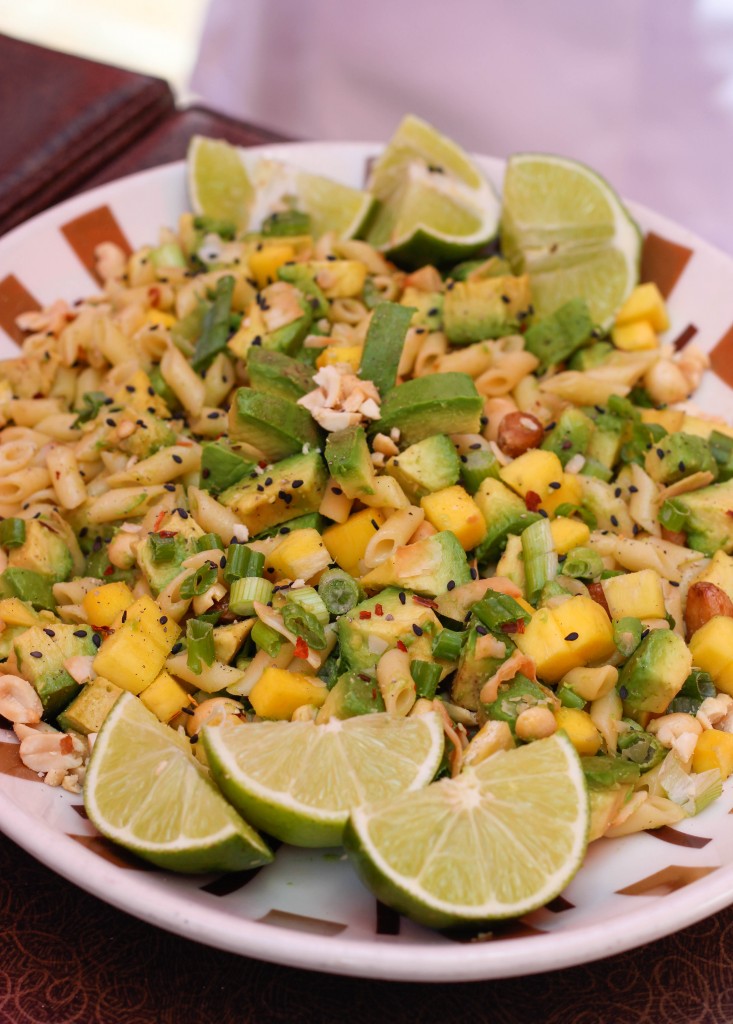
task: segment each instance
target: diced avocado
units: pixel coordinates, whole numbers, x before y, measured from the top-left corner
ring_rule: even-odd
[[[409,446],[397,456],[391,457],[385,462],[385,471],[397,481],[411,501],[418,503],[421,497],[457,483],[460,473],[461,464],[454,445],[447,436],[436,434]]]
[[[37,609],[55,610],[56,604],[52,590],[53,580],[32,570],[16,567],[8,567],[0,576],[0,598],[15,597],[30,604]]]
[[[176,509],[164,518],[158,526],[156,534],[150,534],[138,545],[136,557],[138,565],[145,576],[155,596],[182,571],[182,561],[196,553],[196,540],[205,533],[194,519],[183,510]]]
[[[477,492],[482,482],[488,477],[499,479],[500,465],[492,450],[488,448],[480,448],[476,450],[470,450],[463,455],[460,460],[460,475],[461,481],[466,490],[472,495]]]
[[[587,446],[586,455],[589,462],[596,462],[609,471],[613,469],[619,457],[622,441],[625,431],[625,425],[621,419],[613,414],[604,412],[594,416],[594,429]],[[589,475],[603,476],[601,473],[590,473]]]
[[[327,520],[318,512],[311,512],[288,521],[286,525],[276,525],[263,531],[256,535],[256,539],[264,539],[278,535],[285,535],[299,529],[315,529],[320,533],[322,533]]]
[[[303,294],[312,312],[313,318],[317,319],[327,316],[330,308],[327,299],[315,281],[313,273],[305,264],[292,262],[282,265],[278,270],[279,279],[295,285]]]
[[[604,363],[615,350],[614,346],[610,342],[599,341],[582,348],[573,355],[568,364],[569,369],[584,372],[600,365]]]
[[[378,566],[361,578],[360,582],[368,591],[392,585],[408,587],[423,596],[436,596],[445,592],[450,584],[457,586],[470,582],[471,576],[465,551],[454,533],[450,531],[441,531],[431,536],[396,549],[394,553]]]
[[[660,521],[670,529],[685,531],[688,546],[711,557],[719,548],[729,554],[733,551],[733,479],[680,495],[665,501],[660,512]]]
[[[251,620],[242,619],[234,622],[216,627],[213,632],[216,659],[230,665],[251,632]]]
[[[544,372],[549,366],[563,362],[591,339],[594,326],[586,301],[580,298],[574,298],[562,305],[549,316],[531,325],[524,334],[525,348],[540,360],[540,370]]]
[[[634,711],[664,712],[670,702],[682,688],[692,668],[692,655],[685,642],[677,633],[667,629],[657,629],[650,632],[621,670],[617,685],[618,691],[626,707]]]
[[[314,389],[312,368],[301,361],[277,351],[273,351],[259,347],[251,347],[247,354],[247,369],[252,387],[259,392],[294,402]]]
[[[136,457],[140,460],[147,458],[163,447],[167,447],[174,444],[176,440],[175,431],[163,420],[147,411],[141,412],[137,410],[131,409],[121,417],[120,423],[127,421],[132,422],[136,428],[131,434],[115,442],[116,446],[127,454]]]
[[[313,312],[311,307],[305,299],[300,303],[304,311],[302,316],[270,333],[265,336],[262,343],[264,348],[277,351],[292,356],[299,351],[305,338],[309,333],[313,320]]]
[[[229,436],[231,441],[248,443],[263,452],[268,459],[279,460],[300,451],[305,443],[314,448],[322,444],[322,435],[307,409],[287,400],[271,395],[261,394],[250,388],[243,387],[237,390],[229,412]]]
[[[319,453],[315,451],[293,456],[276,463],[263,473],[236,485],[221,494],[219,500],[233,511],[247,527],[251,535],[257,535],[263,531],[310,513],[317,512],[324,494],[328,478],[324,463]]]
[[[107,715],[123,690],[107,680],[100,678],[83,687],[67,706],[57,717],[57,726],[64,731],[71,730],[85,735],[98,732]]]
[[[343,668],[356,672],[368,671],[375,667],[384,649],[384,642],[391,648],[401,641],[408,647],[412,646],[419,638],[413,627],[417,627],[425,635],[433,636],[441,630],[440,622],[431,608],[414,601],[412,592],[390,587],[357,605],[338,619],[338,634]],[[370,637],[373,641],[370,650]]]
[[[648,475],[658,483],[668,485],[698,472],[710,472],[717,478],[718,466],[707,441],[699,436],[682,432],[668,434],[656,443],[647,453],[644,467]]]
[[[442,314],[444,297],[442,292],[426,292],[412,286],[404,288],[400,301],[401,305],[413,308],[411,326],[423,327],[428,331],[435,331],[440,330],[442,323]]]
[[[577,454],[584,455],[594,429],[593,421],[578,408],[568,406],[560,415],[555,425],[542,442],[541,448],[555,453],[564,467],[571,458]]]
[[[348,672],[341,675],[330,690],[326,699],[318,714],[318,723],[324,723],[333,718],[344,719],[371,713],[383,712],[385,707],[380,690],[375,680],[361,678],[360,674]]]
[[[54,582],[66,581],[71,576],[73,568],[73,559],[66,542],[41,515],[40,519],[27,520],[25,526],[26,532],[24,544],[10,550],[8,558],[9,566],[33,571],[49,578]]]
[[[435,434],[479,433],[483,402],[471,377],[464,373],[449,372],[425,376],[408,381],[392,389],[385,398],[381,407],[381,418],[372,429],[372,434],[379,432],[387,434],[395,427],[400,430],[400,442],[408,446]]]
[[[0,661],[4,661],[10,656],[15,638],[25,631],[26,626],[7,626],[0,634]]]
[[[359,372],[362,379],[372,381],[382,398],[395,386],[399,364],[401,359],[405,340],[413,309],[400,304],[385,301],[378,304],[373,310],[362,352]]]
[[[64,667],[64,663],[72,657],[95,655],[98,651],[93,639],[95,634],[89,625],[56,624],[46,627],[35,626],[28,629],[15,640],[14,648],[20,674],[34,685],[44,709],[44,717],[53,718],[65,707],[81,688]]]
[[[475,280],[456,281],[446,290],[443,308],[444,329],[450,342],[456,345],[462,345],[490,338],[496,338],[515,333],[524,319],[529,315],[531,301],[528,276],[506,275]]]
[[[535,706],[552,707],[554,702],[553,693],[541,684],[533,681],[519,673],[510,680],[500,684],[496,700],[489,704],[484,706],[484,711],[489,720],[506,721],[514,733],[517,718],[524,711]]]
[[[351,426],[339,431],[334,431],[328,435],[325,448],[325,456],[331,476],[342,489],[348,498],[354,499],[362,495],[374,495],[375,473],[364,429],[360,426]]]
[[[215,495],[239,482],[243,477],[253,470],[255,463],[232,450],[228,445],[218,441],[205,443],[202,447],[200,489],[209,491]]]
[[[579,474],[577,478],[582,490],[582,507],[590,512],[596,522],[598,529],[619,532],[630,536],[633,532],[633,523],[629,514],[628,508],[621,495],[616,494],[617,488],[595,477]]]
[[[450,272],[450,277],[455,281],[476,280],[491,277],[497,277],[511,274],[510,262],[495,254],[487,259],[466,260],[456,265]]]
[[[500,659],[492,658],[481,658],[476,656],[476,646],[479,635],[474,627],[468,632],[468,637],[462,648],[457,669],[451,684],[451,700],[455,703],[472,711],[477,711],[480,705],[479,696],[482,686],[497,670],[502,663]]]
[[[496,558],[505,544],[508,534],[521,534],[526,527],[542,518],[538,513],[528,511],[524,501],[499,480],[487,476],[480,486],[474,498],[482,513],[487,525],[487,535],[476,549],[476,556],[479,562],[485,562]]]
[[[588,833],[588,841],[591,842],[604,836],[633,792],[633,786],[629,784],[618,784],[608,787],[602,787],[589,784],[588,790],[590,817]]]
[[[582,756],[581,762],[586,782],[590,787],[601,788],[607,788],[619,784],[632,784],[639,778],[640,772],[638,765],[622,758],[602,755]]]

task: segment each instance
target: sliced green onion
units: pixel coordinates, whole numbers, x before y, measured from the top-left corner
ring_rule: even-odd
[[[207,533],[196,539],[196,551],[198,552],[215,549],[224,550],[224,544],[222,539],[218,533]]]
[[[569,503],[562,503],[556,508],[555,513],[556,517],[565,517],[570,518],[576,515],[592,530],[597,529],[597,520],[594,514],[587,508]]]
[[[78,412],[77,417],[72,425],[72,429],[77,429],[80,425],[93,420],[97,417],[101,408],[111,402],[105,392],[97,391],[85,392],[82,396],[82,407]]]
[[[149,535],[149,540],[152,560],[155,565],[167,564],[177,559],[181,545],[178,536],[168,537],[164,537],[157,534],[153,533]]]
[[[229,597],[229,610],[238,616],[246,617],[254,614],[254,602],[266,604],[270,601],[274,585],[269,581],[253,576],[248,576],[237,579],[232,582]]]
[[[213,302],[204,315],[200,334],[196,343],[191,365],[196,373],[201,373],[207,370],[217,355],[225,350],[229,336],[229,322],[234,284],[234,276],[226,275],[218,280],[215,286]]]
[[[311,217],[306,213],[294,209],[292,210],[277,211],[270,215],[263,221],[260,232],[263,237],[289,237],[307,235],[311,232]]]
[[[336,616],[344,614],[351,610],[360,600],[360,587],[354,578],[342,569],[329,569],[323,573],[318,584],[318,592],[329,613]]]
[[[265,651],[271,657],[275,657],[279,651],[283,641],[283,637],[275,630],[258,619],[252,629],[251,638],[258,648]]]
[[[288,601],[296,603],[316,617],[323,627],[328,623],[330,618],[329,611],[321,596],[313,587],[306,586],[288,590]]]
[[[504,624],[521,620],[526,623],[530,622],[531,615],[510,596],[488,590],[484,598],[473,606],[472,612],[479,621],[491,631],[501,631]]]
[[[193,224],[194,228],[207,234],[210,233],[218,234],[222,239],[229,241],[235,240],[236,232],[236,227],[235,223],[224,219],[219,219],[206,215],[199,215],[194,218]]]
[[[462,633],[448,629],[444,629],[434,637],[432,645],[432,656],[438,659],[450,661],[457,661],[460,655],[464,636]]]
[[[558,556],[555,548],[549,520],[543,518],[526,528],[521,535],[526,577],[527,599],[532,602],[537,598],[546,583],[557,575],[558,567]]]
[[[202,670],[202,662],[208,665],[212,664],[215,658],[215,650],[213,630],[212,624],[198,619],[190,619],[187,623],[186,631],[187,645],[187,666],[193,672],[199,675]]]
[[[562,685],[556,690],[556,695],[564,707],[579,709],[585,708],[586,701],[572,690],[569,686]]]
[[[285,626],[290,632],[303,639],[309,647],[315,650],[324,650],[327,644],[324,626],[315,615],[305,607],[289,598],[281,612]]]
[[[613,623],[613,637],[615,646],[625,659],[630,657],[634,652],[641,642],[643,627],[640,619],[633,617],[624,617]]]
[[[665,501],[662,506],[659,512],[658,518],[661,525],[671,531],[676,532],[684,531],[687,523],[688,513],[685,507],[675,499],[673,498]]]
[[[415,659],[411,662],[410,667],[411,674],[414,681],[417,695],[432,700],[435,696],[436,691],[441,674],[441,667],[433,662]]]
[[[563,575],[578,579],[594,579],[601,575],[604,567],[602,558],[596,551],[588,547],[577,547],[570,550],[562,567]]]
[[[9,548],[13,548],[21,546],[25,542],[26,536],[26,526],[25,521],[19,518],[9,518],[0,522],[0,545]]]
[[[227,563],[223,573],[225,581],[231,584],[235,580],[251,577],[261,577],[266,557],[262,553],[253,550],[246,545],[231,543],[227,550]]]
[[[210,563],[206,562],[184,579],[181,583],[179,590],[181,598],[187,599],[203,595],[213,585],[217,578],[218,574],[217,566]]]
[[[716,696],[717,691],[714,683],[709,673],[699,669],[693,669],[685,681],[678,696],[685,696],[701,702],[706,698]]]
[[[713,457],[720,465],[725,465],[733,454],[733,438],[718,431],[711,431],[708,441]]]

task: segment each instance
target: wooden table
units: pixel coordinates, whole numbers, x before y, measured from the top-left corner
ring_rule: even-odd
[[[0,1024],[264,1024],[268,1022],[348,1024],[492,1021],[558,1024],[696,1024],[733,1021],[733,908],[663,940],[598,963],[536,976],[528,962],[526,978],[466,984],[404,984],[353,979],[281,967],[216,951],[156,929],[116,910],[61,879],[0,834]],[[216,135],[245,146],[276,139],[273,133],[199,108],[177,111],[164,83],[0,38],[0,214],[0,232],[70,194],[139,169],[183,157],[189,137],[195,133]]]

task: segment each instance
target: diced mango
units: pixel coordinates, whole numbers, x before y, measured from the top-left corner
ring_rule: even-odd
[[[249,349],[256,341],[260,344],[263,336],[268,332],[260,309],[255,301],[249,305],[239,328],[227,343],[228,348],[239,358],[245,358]]]
[[[648,321],[656,332],[661,332],[667,330],[669,326],[669,320],[664,299],[657,285],[652,282],[646,282],[635,287],[618,312],[615,319],[616,325],[623,325],[642,320]]]
[[[266,558],[266,578],[271,579],[275,576],[292,580],[298,579],[309,580],[323,571],[331,561],[331,556],[318,531],[312,527],[293,531],[285,537]]]
[[[116,625],[115,631],[105,639],[94,660],[94,671],[122,688],[138,694],[153,682],[162,670],[166,659],[181,631],[177,623],[163,615],[160,608],[152,598],[143,596],[122,612],[115,621]]]
[[[603,592],[612,618],[635,617],[642,619],[663,618],[667,615],[661,580],[658,573],[652,569],[645,569],[613,577],[602,581]]]
[[[186,689],[165,670],[158,675],[156,679],[139,694],[140,699],[146,707],[156,715],[162,722],[167,723],[189,703],[189,695]]]
[[[611,656],[616,650],[613,638],[613,627],[604,609],[589,596],[580,595],[571,598],[553,610],[554,617],[560,631],[572,649],[574,663],[573,667],[604,660]],[[575,635],[576,639],[567,639]]]
[[[31,627],[39,623],[39,617],[30,606],[25,604],[20,598],[5,598],[0,601],[0,620],[7,626],[24,626]]]
[[[602,739],[600,734],[587,711],[580,709],[565,707],[560,707],[554,712],[558,728],[564,730],[577,752],[581,756],[594,756],[600,748]]]
[[[733,684],[733,675],[724,672],[733,661],[733,618],[722,616],[714,616],[694,633],[689,642],[689,647],[692,654],[694,666],[708,672],[721,690],[726,683],[725,692],[733,696],[733,685],[728,689],[729,680]]]
[[[360,365],[363,352],[363,347],[359,345],[349,346],[331,345],[324,348],[320,355],[316,358],[316,366],[319,368],[326,366],[338,364],[346,364],[350,366],[355,374],[358,372]]]
[[[152,308],[147,311],[146,318],[148,324],[169,329],[177,323],[176,317],[172,314],[155,308]]]
[[[264,246],[251,253],[249,257],[249,263],[250,271],[256,282],[259,289],[263,288],[277,280],[277,272],[280,266],[295,259],[295,250],[292,245],[285,242]]]
[[[524,633],[515,633],[512,637],[521,652],[534,660],[538,675],[542,680],[552,683],[556,682],[578,663],[570,644],[566,642],[552,612],[546,608],[539,608],[525,627]]]
[[[733,660],[722,668],[714,679],[716,687],[719,691],[727,694],[733,697]]]
[[[585,523],[579,520],[562,517],[552,521],[550,527],[555,548],[558,555],[566,555],[572,548],[585,545],[590,537],[590,529]]]
[[[696,416],[685,413],[682,425],[680,429],[684,432],[705,438],[709,437],[713,430],[725,434],[726,436],[733,437],[733,427],[726,423],[722,419],[716,418],[707,419],[700,416]]]
[[[87,593],[82,600],[82,605],[86,613],[89,623],[95,626],[111,626],[114,622],[118,615],[133,604],[135,599],[129,587],[122,580],[97,587]]]
[[[483,540],[487,532],[486,522],[477,504],[463,487],[455,485],[428,494],[421,499],[421,505],[428,521],[439,531],[449,530],[453,532],[466,552],[473,548]]]
[[[583,496],[582,486],[578,475],[571,473],[563,473],[559,480],[560,488],[551,487],[543,497],[542,508],[552,516],[560,505],[568,503],[576,506],[581,504]]]
[[[125,384],[116,391],[114,395],[115,402],[122,405],[129,406],[141,412],[148,411],[157,416],[164,418],[170,418],[170,412],[166,403],[160,396],[154,393],[150,394],[153,390],[149,376],[142,370],[137,370],[133,375],[125,380]]]
[[[722,590],[733,600],[733,557],[721,550],[717,550],[713,556],[712,560],[700,573],[693,582],[709,582],[714,584]]]
[[[289,720],[296,709],[304,705],[322,706],[328,693],[326,686],[317,678],[273,667],[268,667],[254,686],[248,696],[257,715],[264,718]]]
[[[333,560],[343,569],[355,577],[360,576],[359,562],[363,558],[367,545],[376,531],[384,522],[384,516],[379,510],[367,508],[350,516],[346,523],[330,526],[323,532],[322,539]]]
[[[646,320],[638,320],[621,326],[614,326],[611,331],[611,339],[616,348],[622,351],[631,352],[651,350],[658,347],[659,341],[656,333],[650,323]]]
[[[718,769],[723,780],[729,777],[733,771],[733,734],[714,729],[707,729],[698,737],[692,760],[692,770],[698,773],[713,769]]]
[[[310,261],[309,265],[315,272],[315,281],[328,299],[355,297],[361,295],[366,278],[367,270],[366,265],[358,260],[342,259],[340,260],[318,260]]]
[[[641,421],[646,424],[657,424],[661,426],[669,433],[674,433],[683,429],[683,424],[685,417],[684,411],[677,409],[668,408],[664,409],[639,409]]]
[[[563,467],[557,455],[553,452],[537,449],[531,449],[513,460],[510,464],[500,469],[499,473],[501,480],[521,496],[525,497],[529,491],[535,492],[544,501],[551,490],[550,484],[554,482],[562,482],[564,474]]]

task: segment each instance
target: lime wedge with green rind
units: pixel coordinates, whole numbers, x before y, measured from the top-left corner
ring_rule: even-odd
[[[537,317],[547,316],[569,299],[581,297],[586,300],[595,322],[608,327],[620,306],[638,281],[642,239],[639,229],[616,193],[605,180],[585,165],[569,159],[545,154],[524,153],[512,156],[508,162],[504,183],[504,200],[501,224],[502,249],[516,273],[529,273],[533,303]]]
[[[380,900],[422,924],[439,928],[481,924],[500,919],[520,916],[547,903],[561,892],[581,865],[586,849],[589,818],[587,793],[579,757],[563,732],[550,738],[495,755],[453,779],[443,779],[422,791],[354,809],[345,832],[344,844],[361,877]]]
[[[187,154],[187,176],[189,197],[194,214],[208,216],[217,220],[230,221],[240,230],[246,228],[249,220],[249,211],[253,198],[254,190],[238,149],[225,141],[194,135],[190,141]]]
[[[212,773],[223,793],[255,826],[290,844],[310,847],[339,845],[350,811],[363,803],[420,789],[432,781],[440,765],[444,744],[442,723],[434,711],[424,715],[403,718],[383,713],[365,715],[343,720],[331,719],[328,723],[268,721],[244,725],[228,722],[204,728],[203,742]]]
[[[162,868],[185,873],[202,873],[244,870],[272,862],[272,853],[254,830],[228,804],[191,752],[189,741],[159,721],[134,695],[122,694],[106,718],[94,745],[84,784],[84,804],[90,820],[104,836]]]

